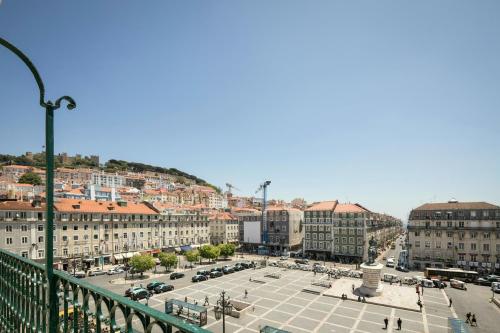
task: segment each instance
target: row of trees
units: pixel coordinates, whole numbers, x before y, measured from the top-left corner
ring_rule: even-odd
[[[236,246],[233,244],[221,244],[217,246],[211,245],[204,245],[198,250],[193,250],[185,252],[186,259],[190,262],[195,262],[202,259],[207,259],[210,261],[214,260],[221,256],[225,258],[234,255]],[[138,255],[134,256],[130,259],[129,264],[133,269],[136,272],[140,273],[142,277],[144,272],[153,268],[156,266],[155,260],[151,255],[146,254],[142,255]],[[160,261],[160,265],[164,267],[167,271],[176,266],[178,262],[177,256],[173,253],[166,253],[162,252],[157,256]]]

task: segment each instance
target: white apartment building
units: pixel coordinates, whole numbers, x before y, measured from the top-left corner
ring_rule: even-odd
[[[176,251],[193,249],[210,243],[210,230],[208,214],[203,208],[194,206],[181,206],[166,204],[156,202],[146,204],[156,210],[160,213],[160,232],[161,238],[160,247],[164,250],[176,250]]]
[[[209,222],[210,227],[211,243],[215,245],[228,243],[237,244],[239,241],[239,223],[237,217],[227,212],[216,212],[218,213],[211,214],[209,218],[210,224]]]
[[[126,177],[117,173],[106,173],[103,171],[99,171],[101,172],[96,172],[92,173],[92,184],[104,187],[117,188],[126,186]]]
[[[453,200],[446,203],[427,203],[416,208],[411,211],[408,224],[408,237],[407,241],[409,246],[408,259],[411,267],[419,269],[427,267],[443,268],[448,267],[458,267],[470,270],[500,273],[500,207],[486,202],[460,202]]]

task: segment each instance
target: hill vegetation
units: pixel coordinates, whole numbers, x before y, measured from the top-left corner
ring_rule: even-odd
[[[191,182],[199,185],[211,187],[220,193],[220,189],[202,179],[195,176],[174,168],[168,168],[156,166],[135,162],[130,162],[121,160],[111,159],[103,165],[99,166],[93,161],[86,157],[72,159],[70,163],[64,164],[56,157],[55,160],[55,167],[80,168],[78,167],[89,168],[93,168],[109,172],[127,171],[140,173],[146,171],[171,175],[176,177],[176,181],[180,183],[186,183]],[[0,165],[9,165],[13,164],[18,165],[31,166],[44,169],[45,165],[45,153],[35,153],[31,159],[24,155],[16,156],[14,155],[0,154]]]

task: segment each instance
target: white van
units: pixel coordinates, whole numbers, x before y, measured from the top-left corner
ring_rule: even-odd
[[[467,290],[467,287],[465,282],[458,280],[454,279],[450,279],[450,286],[454,288],[463,290]]]
[[[395,266],[395,262],[393,258],[389,258],[388,260],[387,258],[386,266],[389,267],[393,267]]]
[[[394,283],[398,281],[399,279],[397,275],[389,274],[385,273],[383,276],[383,281],[386,282],[392,282]]]
[[[435,286],[432,280],[426,279],[422,279],[421,282],[422,287],[429,288],[434,288]]]

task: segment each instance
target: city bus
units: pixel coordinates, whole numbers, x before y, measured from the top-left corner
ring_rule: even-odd
[[[461,269],[453,268],[444,269],[440,268],[426,268],[425,273],[425,277],[429,279],[433,278],[437,278],[441,280],[448,280],[453,279],[463,281],[469,283],[474,282],[478,277],[478,273],[474,271],[466,271]]]

